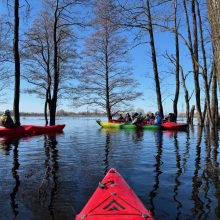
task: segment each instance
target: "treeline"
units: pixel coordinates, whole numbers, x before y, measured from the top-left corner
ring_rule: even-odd
[[[171,98],[173,105],[173,112],[178,116],[178,105],[181,88],[184,92],[187,122],[192,123],[195,107],[199,126],[205,123],[216,128],[219,115],[218,108],[218,76],[220,72],[219,63],[220,57],[218,31],[220,27],[218,17],[219,5],[213,0],[207,0],[209,8],[204,0],[172,0],[168,1],[154,0],[140,0],[136,1],[120,0],[41,0],[41,8],[35,16],[31,16],[30,9],[37,6],[30,1],[24,0],[10,0],[5,3],[4,7],[8,9],[8,16],[2,16],[0,22],[1,35],[0,40],[0,81],[3,90],[6,86],[12,70],[9,63],[14,62],[14,98],[13,111],[16,124],[20,124],[20,115],[19,108],[21,88],[21,79],[29,83],[29,87],[21,90],[30,94],[34,94],[44,100],[44,110],[45,124],[54,125],[56,121],[57,107],[62,100],[70,100],[75,108],[85,105],[90,107],[95,106],[105,111],[109,120],[120,112],[131,111],[132,103],[142,95],[140,88],[132,73],[133,73],[129,58],[129,52],[138,45],[142,45],[150,54],[152,70],[147,73],[154,80],[157,107],[160,112],[164,114],[164,103],[165,95],[162,90],[164,86],[162,85],[164,70],[160,64],[161,58],[167,64],[167,76],[174,76],[175,80],[171,80],[173,93]],[[164,34],[169,35],[170,41],[164,46],[165,50],[158,52],[159,39],[163,38]],[[28,23],[27,28],[21,22],[24,15]],[[211,27],[209,22],[207,8],[211,11],[210,17]],[[193,95],[196,103],[191,103]],[[194,89],[190,89],[192,83]]]
[[[103,117],[101,116],[106,116],[106,113],[102,113],[97,111],[92,112],[88,111],[87,113],[87,111],[71,112],[66,111],[62,110],[58,110],[56,113],[56,116],[60,117],[61,116],[98,116]],[[20,112],[20,116],[23,117],[38,117],[43,116],[44,118],[44,113],[30,112]],[[5,112],[0,112],[0,114],[2,114]],[[13,113],[12,114],[13,116]]]

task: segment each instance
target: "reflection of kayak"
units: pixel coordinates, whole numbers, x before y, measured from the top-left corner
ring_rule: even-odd
[[[186,130],[188,128],[188,124],[182,123],[168,122],[166,122],[162,124],[162,128],[168,130]]]
[[[99,120],[97,120],[97,122],[101,127],[106,128],[113,128],[130,129],[136,129],[138,128],[148,130],[158,130],[162,127],[159,125],[152,125],[150,124],[142,126],[138,126],[133,124],[126,124],[114,122],[103,122]]]
[[[76,220],[84,219],[104,220],[102,219],[109,220],[117,220],[115,219],[125,220],[125,219],[129,220],[153,219],[151,212],[147,210],[139,199],[120,174],[116,170],[112,168],[106,175],[98,187],[85,206],[80,213],[76,216]]]
[[[40,126],[28,125],[24,125],[14,128],[8,129],[10,128],[0,127],[0,136],[15,136],[36,135],[40,134],[61,132],[65,126],[64,123],[63,125],[45,126]]]

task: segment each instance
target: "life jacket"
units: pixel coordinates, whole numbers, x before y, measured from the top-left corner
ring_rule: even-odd
[[[9,115],[3,114],[4,115],[0,116],[0,119],[1,125],[7,128],[14,128],[15,126],[15,125],[12,119]]]

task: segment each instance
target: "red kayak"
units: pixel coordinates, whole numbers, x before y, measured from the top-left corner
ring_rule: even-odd
[[[164,129],[171,130],[186,130],[188,128],[188,124],[184,123],[169,122],[166,122],[162,124],[162,128]]]
[[[62,125],[46,126],[40,126],[28,125],[24,125],[14,128],[10,128],[0,127],[0,136],[17,136],[34,135],[38,135],[48,133],[55,133],[62,132],[62,131],[65,126],[63,123]]]
[[[138,220],[149,219],[149,220],[153,219],[152,213],[148,210],[147,210],[139,199],[120,174],[113,168],[111,168],[102,181],[94,193],[80,213],[76,216],[76,220],[86,219],[90,220]]]
[[[25,129],[28,134],[34,135],[38,135],[48,133],[55,133],[62,132],[63,128],[64,130],[65,125],[63,124],[59,125],[47,126],[40,126],[28,125],[22,126],[26,128],[27,129]]]

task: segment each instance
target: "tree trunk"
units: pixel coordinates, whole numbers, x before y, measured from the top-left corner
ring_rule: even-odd
[[[193,27],[194,48],[193,50],[194,52],[192,55],[193,62],[194,78],[195,89],[196,99],[196,107],[198,115],[198,124],[201,125],[203,124],[202,114],[201,109],[200,96],[200,92],[199,75],[199,68],[198,64],[199,60],[198,55],[198,36],[197,25],[197,21],[195,7],[195,0],[191,0],[192,13]]]
[[[14,53],[15,69],[15,75],[14,94],[14,103],[13,107],[14,115],[14,121],[16,125],[20,125],[20,117],[19,108],[20,90],[20,65],[19,46],[19,0],[15,0],[14,3],[14,40],[13,49]]]
[[[179,40],[178,35],[177,18],[177,2],[178,1],[174,0],[174,19],[175,25],[174,23],[175,27],[174,26],[175,30],[175,38],[176,54],[176,88],[175,95],[173,103],[173,110],[176,117],[177,119],[178,114],[178,110],[177,108],[179,96],[179,71],[180,67],[179,62]]]
[[[217,76],[216,67],[214,63],[214,69],[212,85],[212,104],[211,109],[212,113],[213,123],[212,127],[215,128],[218,126],[218,104],[217,89]]]
[[[148,30],[150,37],[150,42],[152,57],[152,61],[153,65],[154,75],[156,90],[157,99],[158,111],[164,116],[163,112],[163,108],[161,95],[160,84],[159,76],[157,62],[156,52],[154,40],[154,35],[152,22],[151,13],[150,5],[149,0],[146,0],[146,9],[148,20]]]
[[[54,51],[54,76],[53,81],[54,79],[53,95],[51,100],[50,111],[50,125],[55,125],[56,121],[56,117],[57,99],[58,90],[59,80],[59,68],[58,64],[59,60],[58,55],[58,48],[57,33],[58,15],[58,11],[59,5],[58,7],[59,3],[58,0],[56,2],[56,9],[54,13],[54,22],[53,33]]]
[[[47,104],[48,106],[47,97],[48,96],[46,93],[46,96],[44,108],[44,112],[45,122],[45,126],[49,125],[48,124],[47,111]]]
[[[195,105],[192,105],[190,113],[190,123],[193,124],[194,115]]]
[[[201,109],[200,98],[200,91],[199,76],[198,57],[198,45],[197,22],[195,10],[195,0],[191,0],[192,17],[193,25],[193,33],[194,43],[192,43],[192,38],[188,12],[186,5],[186,0],[183,0],[184,9],[185,13],[187,30],[188,37],[189,43],[189,51],[190,51],[193,68],[194,81],[196,100],[196,106],[198,114],[198,123],[200,126],[203,122]]]
[[[206,0],[207,2],[208,9],[209,19],[211,25],[212,39],[214,47],[214,55],[215,63],[217,71],[217,75],[219,87],[220,89],[220,37],[219,39],[220,33],[220,16],[219,18],[220,12],[220,5],[218,0]]]
[[[109,60],[108,55],[108,40],[106,35],[105,42],[105,72],[106,88],[106,111],[108,119],[109,120],[113,119],[112,118],[112,116],[110,106],[109,88],[109,73],[108,58]]]
[[[200,11],[200,6],[198,0],[196,0],[197,10],[198,17],[199,23],[200,37],[203,60],[203,63],[204,67],[202,71],[202,73],[204,84],[205,96],[207,97],[205,98],[207,113],[209,122],[210,122],[212,126],[213,122],[213,119],[212,119],[210,103],[210,96],[209,91],[210,89],[207,74],[207,67],[206,54],[204,42],[203,31],[202,21]],[[203,118],[203,122],[205,120],[204,116]]]
[[[186,106],[186,113],[187,123],[191,122],[190,121],[190,116],[189,111],[190,107],[189,102],[189,97],[188,90],[186,86],[185,78],[184,76],[183,69],[180,65],[181,79],[182,77],[182,83],[184,91],[185,102]]]

